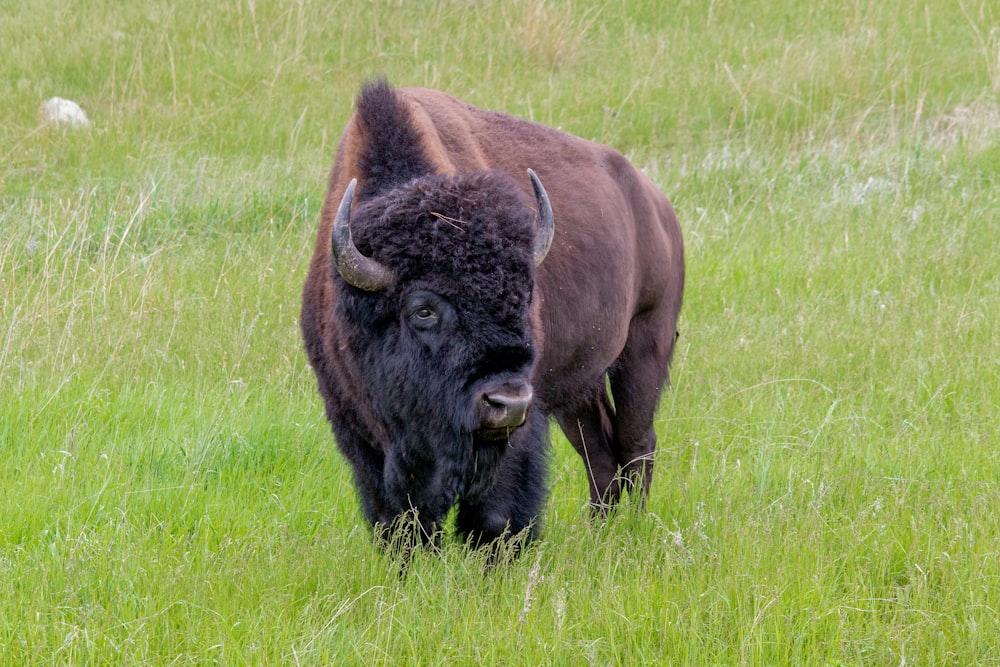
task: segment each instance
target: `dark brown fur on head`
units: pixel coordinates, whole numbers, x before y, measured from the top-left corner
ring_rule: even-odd
[[[534,213],[526,197],[510,178],[499,172],[479,172],[468,176],[425,176],[361,204],[355,211],[357,245],[362,252],[371,256],[392,270],[399,284],[411,287],[417,282],[450,299],[457,299],[474,311],[489,307],[488,317],[498,325],[521,326],[530,301],[534,277],[533,255]]]

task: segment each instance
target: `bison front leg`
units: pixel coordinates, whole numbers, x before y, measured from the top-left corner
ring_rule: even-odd
[[[418,510],[411,510],[375,523],[373,528],[377,546],[388,555],[398,559],[402,562],[404,569],[415,551],[422,547],[430,546],[435,549],[440,545],[440,531],[437,524],[429,525],[420,518]]]
[[[536,410],[532,410],[525,425],[514,432],[501,459],[493,485],[480,498],[464,498],[460,501],[456,525],[459,534],[475,547],[499,547],[498,541],[514,541],[516,554],[520,547],[536,538],[539,531],[540,515],[547,493],[547,474],[549,450],[548,421],[545,415]]]
[[[390,507],[386,488],[384,471],[385,465],[385,457],[382,451],[361,435],[344,420],[336,419],[333,426],[335,438],[338,448],[350,464],[355,485],[365,518],[374,526],[387,526],[392,520],[395,514]]]
[[[387,512],[378,519],[378,528],[388,540],[388,544],[395,544],[406,549],[420,545],[436,544],[439,538],[441,524],[456,499],[456,491],[442,473],[442,465],[432,457],[413,453],[423,451],[420,447],[407,447],[400,443],[395,443],[385,458],[383,474]]]

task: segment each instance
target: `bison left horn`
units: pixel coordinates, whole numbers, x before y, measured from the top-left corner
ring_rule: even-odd
[[[345,281],[356,288],[366,291],[379,291],[389,286],[393,280],[393,274],[389,268],[360,252],[353,242],[350,225],[350,216],[357,179],[352,179],[345,191],[338,209],[334,223],[332,237],[332,246],[333,260],[338,272]]]
[[[534,262],[536,267],[540,265],[550,249],[554,234],[554,217],[549,198],[537,174],[530,167],[528,171],[536,199],[538,211],[538,227],[534,250]]]

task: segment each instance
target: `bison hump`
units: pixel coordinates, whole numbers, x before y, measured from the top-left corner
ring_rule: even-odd
[[[357,156],[357,164],[361,185],[359,197],[366,198],[389,191],[431,171],[431,164],[424,151],[420,133],[405,103],[385,79],[378,79],[367,83],[363,86],[356,103],[355,117],[359,134],[360,144]]]

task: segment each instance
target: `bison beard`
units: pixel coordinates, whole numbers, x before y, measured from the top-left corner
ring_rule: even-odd
[[[433,538],[453,506],[458,532],[474,545],[492,543],[500,537],[534,539],[545,494],[551,414],[585,462],[592,507],[603,512],[634,486],[644,498],[651,476],[656,438],[652,422],[672,354],[684,277],[681,232],[669,201],[616,151],[536,124],[472,107],[436,91],[392,88],[382,81],[365,85],[338,147],[315,249],[303,293],[301,324],[306,348],[338,446],[351,465],[365,515],[382,537],[398,531],[404,549]]]

